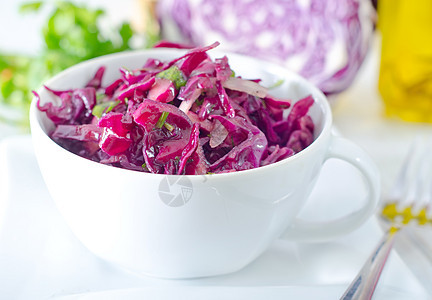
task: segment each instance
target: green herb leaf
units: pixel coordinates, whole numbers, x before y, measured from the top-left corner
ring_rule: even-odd
[[[171,67],[157,74],[156,77],[160,78],[164,78],[169,80],[173,82],[178,90],[181,87],[186,85],[186,81],[187,82],[183,73],[177,66],[171,66]]]
[[[280,86],[284,83],[284,79],[279,79],[279,80],[269,87],[268,88],[268,89],[272,89],[276,88]]]
[[[202,105],[204,101],[204,97],[198,97],[195,101],[195,103],[199,106],[201,106]]]
[[[101,103],[101,99],[102,100],[107,96],[103,93],[97,93],[96,95],[96,99],[97,103]]]
[[[99,118],[101,118],[103,114],[105,114],[109,112],[121,102],[117,100],[118,101],[111,101],[103,102],[94,106],[92,113],[93,115]]]

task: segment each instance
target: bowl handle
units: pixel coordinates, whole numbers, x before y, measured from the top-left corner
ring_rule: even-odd
[[[377,206],[380,193],[380,178],[378,169],[366,152],[349,140],[336,136],[332,136],[329,148],[325,160],[332,158],[340,159],[347,162],[357,168],[363,176],[368,190],[368,194],[361,208],[356,211],[347,213],[346,215],[336,219],[322,222],[312,222],[297,218],[293,223],[283,234],[281,238],[299,241],[325,241],[350,233],[364,223],[373,213]]]

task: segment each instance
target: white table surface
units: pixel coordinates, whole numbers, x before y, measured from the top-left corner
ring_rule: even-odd
[[[96,260],[88,253],[79,248],[71,236],[62,237],[58,235],[63,230],[67,231],[67,226],[59,229],[53,228],[49,231],[52,239],[48,239],[51,243],[59,238],[59,245],[43,245],[47,251],[64,247],[65,256],[56,260],[45,273],[40,261],[31,260],[40,256],[33,257],[21,248],[24,242],[29,248],[40,246],[40,236],[36,235],[28,241],[19,241],[21,232],[3,232],[0,241],[0,299],[45,299],[50,288],[49,284],[53,284],[52,289],[56,289],[51,295],[66,295],[70,293],[86,292],[85,280],[89,281],[87,291],[102,291],[108,288],[135,288],[141,286],[142,279],[118,270],[113,271],[112,267]],[[333,104],[334,124],[343,136],[352,140],[368,152],[377,165],[382,175],[383,192],[387,190],[393,181],[409,143],[417,135],[432,135],[432,126],[428,124],[412,124],[384,118],[382,112],[382,103],[377,90],[379,58],[379,36],[374,41],[374,45],[352,87],[337,97]],[[374,220],[370,220],[365,226],[339,242],[358,244],[358,252],[352,253],[353,259],[350,268],[339,274],[340,278],[332,282],[334,293],[338,294],[354,275],[375,245],[382,233]],[[393,295],[385,289],[399,287],[403,291],[411,291],[420,299],[429,299],[411,272],[407,269],[397,253],[393,252],[382,276],[376,299],[388,299]],[[53,208],[38,198],[29,206],[24,203],[22,198],[9,196],[7,200],[14,199],[18,202],[11,205],[14,216],[25,217],[37,222],[43,220],[43,216],[32,216],[32,209],[42,209],[58,224],[62,224],[61,217],[53,212]],[[270,274],[268,280],[263,282],[263,276],[250,276],[245,279],[239,274],[217,279],[215,282],[204,280],[203,285],[236,286],[262,286],[274,284],[277,278]],[[34,177],[36,186],[26,186],[23,196],[34,188],[36,195],[49,197],[43,186],[31,149],[22,149],[25,160],[21,166],[28,162],[31,167],[31,172],[24,176],[27,183],[31,183]],[[257,272],[269,263],[283,274],[277,265],[286,250],[294,246],[278,241],[263,258],[250,267]],[[62,268],[66,268],[68,255],[78,248],[82,256],[79,265],[73,270],[54,279],[56,272],[61,272]],[[0,31],[0,48],[9,47],[13,49],[21,47],[18,40],[5,31]],[[0,140],[8,136],[14,136],[21,133],[3,124],[0,128]],[[80,268],[87,263],[93,266],[92,273],[83,274],[82,280],[76,280]],[[13,8],[17,3],[7,0],[0,11],[0,18]],[[163,286],[167,283],[153,279],[146,279],[146,286]],[[106,270],[110,275],[103,284],[94,278],[102,275]],[[368,240],[358,241],[365,231],[375,231]],[[0,156],[0,172],[7,162],[7,158]],[[42,222],[35,229],[46,230],[49,225]],[[24,237],[32,230],[26,227],[20,227]],[[399,299],[411,299],[413,294],[402,294]],[[19,183],[12,183],[16,191],[20,189]],[[293,282],[307,287],[309,282]],[[36,50],[38,42],[34,39],[32,43]],[[45,281],[40,276],[53,276]],[[286,281],[282,280],[277,284],[282,287]],[[331,247],[327,246],[328,255],[331,255]],[[8,44],[3,43],[7,34]],[[264,290],[255,291],[259,296]],[[70,285],[70,281],[75,282],[76,287]],[[7,15],[6,20],[11,20],[11,15]],[[24,30],[19,25],[16,30]],[[15,249],[12,241],[19,247]],[[1,242],[8,241],[7,246]],[[12,178],[18,178],[16,173]],[[0,190],[0,197],[4,197]],[[26,271],[36,272],[31,274]],[[41,24],[34,20],[35,24]]]

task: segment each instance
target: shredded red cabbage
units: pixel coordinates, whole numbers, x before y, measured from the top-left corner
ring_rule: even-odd
[[[142,68],[131,71],[121,68],[119,78],[104,88],[101,84],[105,68],[101,67],[84,88],[61,91],[45,88],[60,100],[60,105],[56,106],[49,102],[42,105],[36,92],[37,105],[57,127],[49,136],[61,146],[85,158],[105,164],[137,171],[165,174],[199,174],[232,172],[255,168],[280,161],[301,151],[313,142],[314,124],[307,112],[314,102],[311,96],[298,100],[291,108],[291,100],[278,99],[267,94],[267,90],[259,84],[259,80],[248,80],[234,76],[226,57],[214,60],[206,52],[215,47],[216,43],[207,47],[192,49],[184,55],[169,62],[164,62],[154,59],[148,59]]]

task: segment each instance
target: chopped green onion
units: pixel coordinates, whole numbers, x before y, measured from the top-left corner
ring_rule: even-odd
[[[156,124],[156,127],[160,129],[164,125],[167,118],[169,114],[169,112],[162,112],[162,113]]]
[[[170,131],[171,133],[174,129],[174,126],[166,122],[164,123],[164,127]]]
[[[279,79],[279,80],[269,87],[268,88],[268,89],[272,89],[276,88],[280,86],[284,83],[284,79]]]
[[[198,97],[195,101],[195,103],[199,106],[201,106],[202,105],[204,101],[204,97]]]
[[[176,66],[171,66],[171,67],[157,74],[156,77],[160,78],[164,78],[169,80],[173,82],[175,84],[176,88],[177,89],[178,89],[183,86],[185,86],[187,81],[185,79],[183,72]]]
[[[102,99],[103,99],[107,96],[103,93],[97,93],[96,98],[98,104]]]
[[[118,101],[109,101],[105,102],[95,105],[92,111],[92,114],[97,117],[100,118],[101,118],[104,113],[108,113],[109,112],[121,102],[117,100]]]

